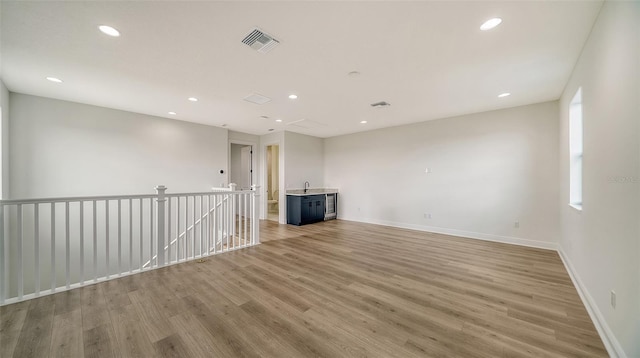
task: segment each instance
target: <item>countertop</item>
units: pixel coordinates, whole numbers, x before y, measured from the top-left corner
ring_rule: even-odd
[[[338,193],[338,189],[320,188],[311,188],[307,190],[305,194],[304,189],[295,189],[287,190],[285,195],[296,196],[317,195]]]

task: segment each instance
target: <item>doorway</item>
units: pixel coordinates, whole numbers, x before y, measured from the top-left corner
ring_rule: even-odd
[[[253,152],[252,145],[231,143],[230,150],[230,171],[229,175],[230,183],[236,183],[236,190],[251,190],[251,186],[253,185]]]
[[[279,222],[280,199],[279,186],[279,145],[275,144],[266,146],[266,173],[267,195],[267,219],[273,221]]]

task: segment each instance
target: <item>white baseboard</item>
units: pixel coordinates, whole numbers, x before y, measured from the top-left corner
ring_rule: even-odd
[[[598,333],[602,340],[609,355],[615,358],[627,358],[625,353],[620,344],[607,324],[602,314],[595,303],[593,299],[577,274],[570,261],[558,243],[489,234],[472,232],[454,229],[427,226],[395,222],[391,221],[362,218],[355,219],[346,217],[338,217],[342,220],[360,222],[415,230],[449,235],[504,243],[552,250],[557,251]]]
[[[610,357],[619,358],[627,358],[626,354],[618,341],[606,322],[600,310],[579,277],[567,255],[564,252],[560,246],[557,250],[572,281],[593,323],[601,338]]]
[[[379,225],[395,227],[435,233],[469,238],[497,242],[512,244],[523,246],[554,250],[558,250],[558,246],[555,242],[550,242],[526,239],[521,238],[474,232],[438,227],[410,224],[383,220],[369,219],[366,218],[354,219],[343,217],[338,218],[343,220],[370,223]]]

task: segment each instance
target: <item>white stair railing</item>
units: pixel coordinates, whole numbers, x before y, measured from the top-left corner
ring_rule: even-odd
[[[254,186],[251,191],[236,191],[232,188],[201,193],[167,194],[165,186],[158,186],[156,195],[130,195],[10,200],[0,200],[0,306],[85,285],[241,248],[259,244],[258,196],[260,191]]]
[[[179,245],[181,239],[186,240],[186,236],[196,228],[198,224],[202,225],[209,216],[214,215],[215,211],[221,209],[222,206],[230,200],[230,195],[225,195],[220,202],[217,203],[215,207],[212,207],[207,210],[202,217],[198,218],[195,223],[188,227],[185,231],[181,232],[178,236],[171,240],[169,244],[164,247],[164,249],[167,253],[170,249],[169,246]],[[213,188],[212,191],[220,192],[235,191],[235,184],[230,184],[230,188]],[[143,268],[147,268],[150,265],[157,260],[157,253],[152,259],[146,262],[143,266]],[[218,241],[214,244],[220,244],[220,240],[224,240],[224,239],[228,233],[221,233],[218,237]],[[208,249],[209,253],[213,252],[210,246]]]

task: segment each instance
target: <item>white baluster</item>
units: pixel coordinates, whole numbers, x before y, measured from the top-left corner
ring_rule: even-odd
[[[244,243],[246,247],[247,244],[247,234],[249,215],[248,211],[249,203],[249,195],[245,193],[243,196],[244,206],[244,219],[243,221],[245,234],[244,239]]]
[[[192,235],[191,248],[192,258],[195,258],[196,254],[195,255],[196,249],[196,197],[195,194],[192,198],[192,227],[191,225],[192,231]]]
[[[167,205],[167,235],[166,235],[168,239],[167,242],[167,263],[171,263],[171,255],[172,237],[171,233],[172,213],[171,205],[172,201],[172,198],[168,198]]]
[[[23,229],[23,213],[22,204],[17,204],[17,236],[19,241],[17,247],[18,250],[17,255],[17,268],[18,290],[18,299],[22,300],[24,288],[23,275],[23,248],[24,244]]]
[[[259,218],[259,200],[260,192],[259,190],[260,186],[256,185],[252,185],[252,189],[253,193],[252,198],[252,209],[253,209],[251,221],[252,226],[251,243],[252,245],[256,245],[260,243],[259,226],[260,225]]]
[[[56,271],[55,254],[56,250],[55,237],[55,203],[51,202],[51,221],[50,225],[51,229],[51,237],[50,242],[51,248],[50,252],[51,256],[51,269],[50,273],[51,293],[55,292],[56,284]]]
[[[35,273],[34,292],[36,297],[39,296],[40,290],[40,250],[39,227],[39,204],[35,202],[34,207],[34,251],[35,259],[34,265]]]
[[[97,282],[98,274],[98,269],[97,248],[98,246],[97,241],[97,204],[96,200],[93,200],[93,228],[92,226],[93,232],[93,255],[94,277],[94,282]]]
[[[67,200],[65,203],[65,261],[66,259],[65,266],[65,286],[68,290],[70,287],[70,264],[71,260],[70,253],[70,231],[69,208],[69,203]]]
[[[208,256],[210,252],[211,244],[210,246],[211,232],[211,195],[207,195],[207,209],[206,230],[206,255]]]
[[[198,195],[200,196],[200,247],[200,257],[204,256],[204,221],[203,223],[204,217],[204,198],[202,195]]]
[[[185,196],[185,216],[184,214],[185,220],[184,218],[185,226],[183,240],[183,252],[184,260],[187,260],[188,256],[188,226],[188,196]]]
[[[155,188],[157,192],[157,244],[157,266],[160,267],[164,266],[166,261],[165,256],[165,251],[164,249],[166,240],[165,239],[165,204],[166,200],[165,195],[166,188],[163,184]]]
[[[143,216],[143,200],[141,197],[139,200],[139,255],[139,271],[143,271]]]
[[[154,207],[153,198],[149,198],[150,216],[150,225],[149,230],[150,234],[149,239],[149,251],[150,249],[149,258],[149,265],[148,267],[149,269],[153,267],[153,262],[152,262],[154,255]]]
[[[109,200],[105,200],[105,223],[106,221],[105,230],[105,242],[106,250],[105,254],[106,262],[106,278],[108,279],[110,275],[109,269],[110,267],[110,255],[109,248],[110,244],[109,235]]]
[[[117,240],[118,262],[118,276],[121,276],[122,271],[121,260],[122,256],[121,243],[122,239],[122,235],[121,204],[121,199],[118,199],[117,212],[118,216],[117,220],[118,232]]]
[[[79,205],[79,228],[80,250],[80,285],[84,285],[84,269],[85,271],[84,258],[85,254],[84,249],[84,202],[80,200]],[[36,206],[37,208],[37,203]]]
[[[176,215],[176,261],[180,261],[180,257],[179,253],[180,245],[180,205],[181,199],[179,196],[175,198],[177,202]]]
[[[128,220],[129,226],[129,272],[132,273],[133,261],[132,262],[133,252],[133,223],[132,225],[133,217],[133,213],[132,215],[133,207],[133,199],[129,199],[129,222]]]
[[[212,225],[214,254],[217,253],[218,239],[219,235],[218,230],[219,221],[218,217],[219,213],[218,208],[218,195],[213,195],[213,220]]]

